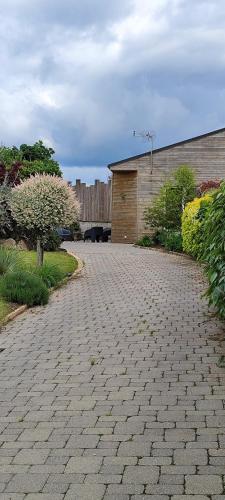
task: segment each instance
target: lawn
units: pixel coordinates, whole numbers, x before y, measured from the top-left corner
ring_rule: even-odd
[[[70,275],[77,269],[78,263],[75,258],[64,251],[58,251],[54,252],[44,252],[44,263],[54,265],[60,268],[66,276]],[[21,260],[21,264],[25,270],[27,268],[30,270],[36,266],[36,251],[20,251],[19,253]],[[8,303],[0,297],[0,326],[4,321],[5,317],[17,307],[19,307],[19,305]]]
[[[72,274],[76,269],[78,264],[76,259],[72,256],[63,251],[58,251],[54,252],[44,252],[44,263],[58,266],[65,274]],[[36,265],[36,259],[37,259],[35,251],[21,251],[21,256],[24,263],[28,265],[28,267]]]

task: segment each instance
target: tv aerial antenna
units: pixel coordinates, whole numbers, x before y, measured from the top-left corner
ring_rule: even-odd
[[[156,133],[153,131],[149,131],[143,130],[145,131],[137,132],[135,129],[133,132],[133,137],[139,137],[143,139],[145,141],[149,142],[151,145],[150,153],[151,157],[151,175],[153,172],[153,156],[154,140],[156,136]]]

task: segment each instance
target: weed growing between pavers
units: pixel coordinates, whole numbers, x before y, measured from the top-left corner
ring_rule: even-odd
[[[147,335],[145,334],[152,336],[156,333],[156,330],[151,329],[150,331],[151,326],[148,324],[146,324],[147,322],[146,318],[144,321],[143,319],[139,325],[139,328],[136,333],[133,333],[133,335]],[[141,327],[142,325],[142,329]],[[144,326],[144,330],[143,328]]]
[[[220,368],[225,368],[225,355],[221,355],[219,359],[218,358],[217,366]]]

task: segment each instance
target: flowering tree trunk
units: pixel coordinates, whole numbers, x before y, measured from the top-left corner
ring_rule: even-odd
[[[38,237],[37,242],[37,264],[38,266],[42,266],[43,264],[43,255],[44,257],[43,245],[40,237],[39,239]]]

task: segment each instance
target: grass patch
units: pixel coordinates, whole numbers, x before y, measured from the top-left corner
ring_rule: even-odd
[[[77,269],[78,263],[76,259],[72,256],[63,251],[57,251],[55,252],[44,252],[44,263],[46,264],[58,266],[61,271],[66,275],[71,274]],[[21,255],[22,261],[24,265],[29,267],[36,266],[36,259],[37,259],[35,251],[21,251]]]

